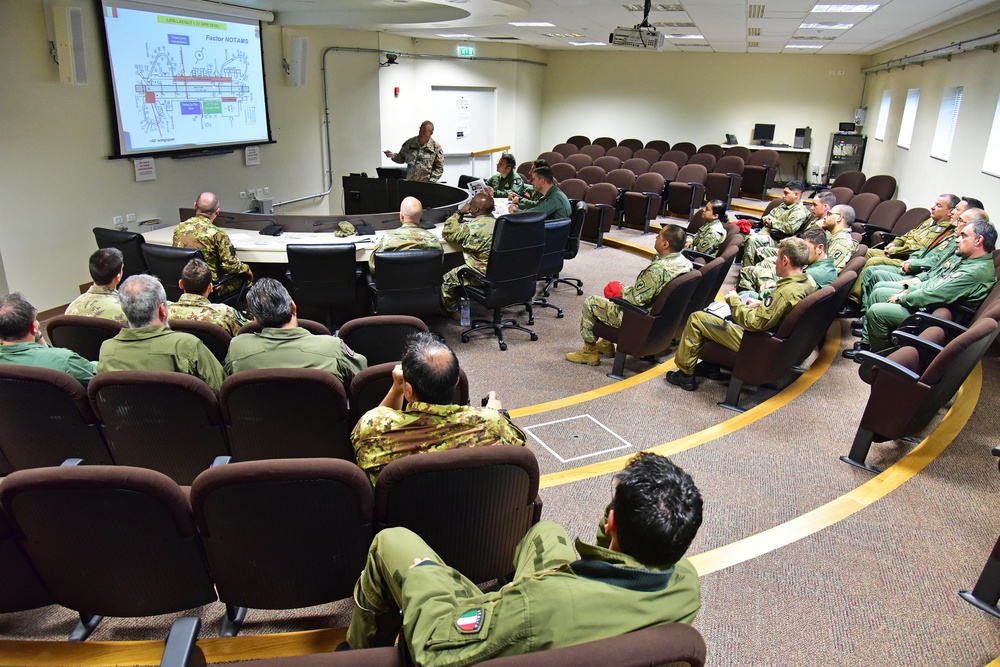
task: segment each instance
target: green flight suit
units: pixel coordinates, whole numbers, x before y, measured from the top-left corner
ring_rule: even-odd
[[[565,529],[550,521],[541,521],[529,530],[516,549],[514,580],[496,591],[483,593],[475,584],[441,562],[440,557],[415,534],[404,528],[390,528],[379,533],[373,542],[364,572],[355,588],[356,605],[347,636],[352,648],[391,644],[400,628],[400,608],[402,612],[402,631],[415,663],[424,667],[453,667],[471,665],[496,657],[548,650],[618,635],[659,624],[674,622],[692,623],[701,606],[700,587],[695,569],[684,557],[669,570],[650,568],[624,553],[575,541],[581,559],[576,559]],[[412,568],[414,558],[430,560]]]
[[[634,285],[623,289],[622,298],[635,305],[648,308],[667,284],[675,278],[692,270],[692,263],[679,252],[654,257],[651,262],[637,277]],[[623,316],[622,308],[603,296],[591,295],[585,299],[582,310],[580,333],[583,340],[588,343],[595,343],[597,339],[593,332],[595,322],[599,321],[611,327],[620,327]]]
[[[543,211],[546,213],[546,220],[570,218],[572,214],[572,208],[567,197],[557,185],[553,184],[551,188],[537,201],[526,199],[519,200],[517,212],[528,210]]]
[[[901,295],[897,303],[879,302],[882,290],[876,289],[866,312],[862,341],[869,344],[872,350],[881,351],[888,347],[890,334],[907,317],[914,313],[928,310],[934,306],[963,302],[975,304],[984,300],[997,280],[991,252],[978,257],[965,259],[952,263],[946,271],[942,271],[926,280],[899,291]]]
[[[315,368],[335,374],[347,388],[355,375],[367,367],[367,358],[351,350],[338,336],[314,335],[302,327],[279,328],[265,327],[259,333],[240,334],[232,340],[225,362],[225,371],[228,376],[241,371],[274,368]]]
[[[420,249],[442,249],[441,242],[434,233],[417,225],[405,224],[398,228],[389,230],[380,236],[371,251],[368,262],[370,271],[375,276],[375,253],[381,251],[396,251]]]
[[[96,371],[96,362],[91,361],[66,348],[52,347],[29,341],[25,342],[0,345],[0,365],[20,365],[46,368],[59,371],[71,376],[85,386],[94,375]]]
[[[744,242],[744,251],[743,262],[744,266],[753,265],[760,261],[759,248],[776,247],[778,241],[786,237],[795,235],[803,228],[811,217],[810,210],[800,202],[790,205],[780,204],[771,210],[766,216],[771,221],[758,231],[748,235]]]
[[[928,219],[916,228],[896,238],[893,242],[893,250],[887,255],[883,249],[870,249],[866,254],[867,261],[853,287],[849,297],[853,302],[862,303],[863,293],[862,294],[864,274],[874,266],[901,266],[904,260],[920,251],[935,247],[946,240],[953,232],[953,227],[949,219],[939,224],[932,219]]]
[[[506,177],[501,176],[499,172],[485,180],[485,184],[493,189],[493,198],[506,198],[511,193],[523,198],[526,191],[526,186],[521,175],[512,169]]]
[[[142,370],[180,372],[200,378],[217,394],[220,390],[224,376],[222,367],[216,358],[198,338],[188,333],[169,330],[168,326],[150,325],[145,327],[122,329],[115,337],[104,342],[101,347],[97,372]]]
[[[495,219],[492,215],[485,215],[463,222],[461,213],[456,213],[447,219],[443,228],[443,239],[462,247],[465,265],[481,274],[485,274],[493,239]],[[457,275],[461,267],[457,267],[444,274],[441,290],[442,308],[447,314],[458,310],[458,296],[460,285]],[[467,277],[470,282],[477,283],[476,279]]]
[[[872,292],[884,283],[896,284],[913,277],[929,274],[945,269],[960,258],[955,253],[957,237],[953,232],[935,246],[925,248],[913,254],[909,260],[908,270],[904,272],[902,268],[902,261],[898,267],[894,265],[875,265],[863,272],[862,285],[862,312],[866,311],[872,301],[871,296]]]
[[[685,326],[675,356],[677,368],[687,374],[693,374],[701,348],[706,340],[714,341],[734,351],[738,352],[744,331],[764,331],[778,326],[783,318],[799,301],[815,291],[816,286],[805,272],[796,275],[780,278],[774,291],[764,299],[764,303],[755,307],[744,305],[738,296],[731,296],[727,299],[732,311],[731,321],[703,310],[692,313]]]
[[[118,290],[103,286],[92,285],[89,289],[70,303],[65,311],[65,315],[94,317],[113,320],[128,327],[128,321],[121,307]]]

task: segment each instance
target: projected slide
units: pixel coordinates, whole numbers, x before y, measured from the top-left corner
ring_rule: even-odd
[[[205,147],[215,145],[261,142],[269,139],[262,68],[259,23],[178,15],[150,9],[137,9],[107,4],[104,8],[104,18],[118,113],[122,154]]]

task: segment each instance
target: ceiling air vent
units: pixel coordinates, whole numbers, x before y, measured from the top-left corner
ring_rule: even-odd
[[[765,9],[765,5],[761,4],[748,4],[748,18],[757,19],[764,18]]]

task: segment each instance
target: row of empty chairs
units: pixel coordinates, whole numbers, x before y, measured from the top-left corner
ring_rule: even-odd
[[[80,613],[81,620],[71,638],[84,640],[104,616],[147,616],[184,611],[220,600],[227,606],[222,635],[231,636],[237,633],[248,609],[292,609],[331,602],[350,596],[376,531],[402,525],[419,534],[447,563],[478,583],[512,573],[515,546],[541,515],[538,462],[528,448],[497,445],[399,458],[384,469],[373,489],[365,473],[349,462],[324,458],[274,460],[214,466],[194,478],[189,492],[159,472],[125,466],[67,465],[14,472],[0,486],[0,611],[17,611],[56,603]]]

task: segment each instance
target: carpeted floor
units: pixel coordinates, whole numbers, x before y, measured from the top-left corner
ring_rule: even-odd
[[[1000,475],[990,449],[995,443],[1000,361],[986,358],[980,402],[967,426],[941,455],[915,477],[879,501],[825,529],[766,554],[702,577],[703,609],[695,624],[707,641],[710,665],[924,665],[981,666],[1000,656],[1000,622],[968,606],[955,592],[974,583],[1000,530]],[[689,554],[698,554],[778,526],[843,495],[871,479],[869,474],[841,463],[837,457],[846,454],[869,394],[853,363],[838,356],[815,383],[787,405],[726,434],[674,455],[673,459],[693,475],[706,500],[704,524]],[[671,442],[735,417],[715,404],[725,395],[725,383],[706,381],[692,394],[666,384],[661,372],[646,381],[607,396],[515,419],[531,436],[528,445],[536,454],[543,474],[569,470]],[[582,296],[561,285],[550,299],[567,313],[561,320],[547,309],[536,309],[537,342],[515,331],[508,336],[509,350],[501,353],[495,340],[484,335],[462,345],[459,324],[442,319],[428,322],[451,342],[469,376],[473,401],[493,388],[512,411],[611,385],[609,359],[596,368],[567,363],[563,356],[581,346],[578,329]],[[610,472],[543,488],[544,516],[589,540],[610,493]],[[584,294],[599,293],[610,279],[629,283],[649,260],[620,250],[586,245],[563,273],[585,279]],[[347,625],[349,602],[286,612],[251,611],[243,634]],[[66,610],[51,609],[0,616],[0,638],[55,639],[66,637],[76,618]],[[94,640],[160,638],[174,616],[155,619],[109,620],[93,636]],[[885,467],[900,459],[913,445],[891,442],[874,446],[870,461]],[[202,636],[215,636],[224,609],[218,604],[198,610],[204,622]],[[742,399],[748,407],[767,403],[779,390],[760,388]],[[652,238],[628,230],[610,235],[651,248]],[[654,366],[630,358],[626,374],[629,378]],[[841,323],[841,349],[853,341],[845,321]]]

